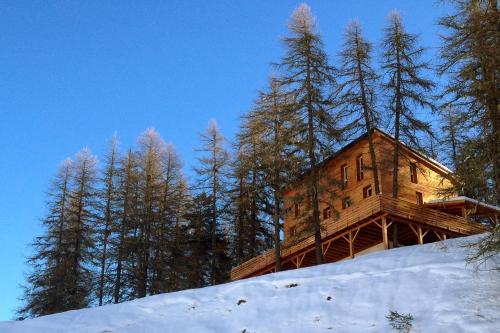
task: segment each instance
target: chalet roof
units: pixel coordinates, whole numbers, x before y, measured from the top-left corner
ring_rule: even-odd
[[[343,153],[362,140],[368,137],[368,132],[364,132],[363,134],[359,136],[343,147],[330,156],[324,159],[318,163],[318,167],[320,168]],[[441,163],[421,152],[415,149],[408,146],[407,144],[400,140],[401,145],[416,155],[426,160],[433,165],[437,167],[446,173],[453,174],[453,171]],[[373,131],[378,132],[383,136],[392,141],[395,141],[395,138],[390,134],[378,128],[374,128]],[[311,170],[307,170],[299,176],[285,187],[286,188],[300,180],[304,178]]]
[[[445,171],[451,174],[453,173],[453,171],[443,164],[439,162],[431,157],[413,148],[412,148],[402,141],[400,139],[400,142],[403,146],[422,158],[427,160]],[[377,131],[393,141],[395,141],[395,138],[390,134],[378,128],[373,129]],[[363,135],[365,136],[368,134],[366,133]]]
[[[467,204],[467,203],[485,208],[489,210],[494,211],[498,213],[500,213],[500,207],[499,207],[481,202],[477,200],[464,196],[458,196],[456,197],[444,198],[434,199],[427,202],[426,205],[430,206],[445,205],[443,206],[454,204]]]

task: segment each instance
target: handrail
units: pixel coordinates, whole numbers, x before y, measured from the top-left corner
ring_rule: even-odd
[[[380,200],[379,196],[372,196],[359,203],[354,204],[341,212],[338,219],[330,218],[326,220],[322,221],[322,236],[327,236],[358,222],[363,219],[373,215],[380,211]],[[239,265],[231,270],[231,276],[235,275],[239,272],[259,262],[263,267],[275,262],[274,248],[266,251],[255,257]],[[282,254],[283,258],[309,245],[314,241],[314,236],[308,236],[298,243],[288,247],[286,242],[282,243],[283,247]]]
[[[327,220],[322,221],[322,237],[328,237],[357,223],[377,214],[382,213],[386,213],[393,216],[436,227],[443,228],[455,233],[462,234],[472,234],[484,231],[485,227],[481,225],[470,223],[466,218],[450,214],[401,199],[396,199],[391,196],[383,194],[379,194],[365,199],[364,200],[349,207],[341,212],[338,219],[331,218]],[[270,249],[232,269],[230,278],[235,279],[241,278],[248,271],[255,272],[271,265],[275,263],[275,254],[274,249]],[[282,242],[282,258],[286,258],[314,244],[314,236],[311,235],[292,245]]]

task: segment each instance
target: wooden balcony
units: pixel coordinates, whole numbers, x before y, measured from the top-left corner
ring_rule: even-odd
[[[322,222],[322,230],[323,252],[328,261],[333,261],[341,259],[341,257],[326,256],[333,241],[345,239],[349,253],[343,252],[345,257],[354,256],[353,250],[356,237],[361,229],[367,227],[373,228],[368,232],[358,237],[357,249],[361,250],[382,241],[387,245],[387,231],[391,223],[396,222],[417,235],[418,243],[424,243],[424,238],[428,233],[435,234],[438,239],[468,235],[484,232],[487,228],[483,225],[470,223],[463,217],[449,214],[433,209],[402,200],[395,199],[387,195],[378,195],[367,198],[342,211],[337,219],[331,218]],[[274,270],[275,257],[273,248],[249,260],[234,268],[231,272],[231,280],[239,279],[268,273]],[[284,242],[282,252],[282,263],[285,268],[292,263],[296,267],[300,267],[307,254],[314,253],[314,239],[312,235],[293,244]],[[382,228],[382,233],[377,234],[378,227]],[[436,239],[431,237],[431,241]]]

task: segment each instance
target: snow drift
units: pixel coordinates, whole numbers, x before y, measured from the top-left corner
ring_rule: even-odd
[[[110,333],[127,332],[215,332],[219,333],[308,332],[339,332],[360,333],[393,331],[386,317],[390,310],[413,314],[413,332],[500,332],[500,273],[486,270],[478,270],[465,264],[468,249],[462,245],[474,238],[468,237],[419,246],[413,246],[375,253],[354,259],[331,264],[273,274],[216,286],[154,296],[119,304],[62,313],[19,322],[0,322],[1,333],[82,332]]]

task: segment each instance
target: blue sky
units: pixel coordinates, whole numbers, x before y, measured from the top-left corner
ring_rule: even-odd
[[[40,231],[39,219],[44,213],[45,193],[60,161],[88,145],[96,155],[102,155],[108,140],[116,130],[124,147],[133,145],[138,135],[149,127],[155,127],[165,139],[175,144],[185,162],[187,174],[195,161],[194,147],[198,145],[197,136],[211,118],[216,118],[225,136],[232,138],[237,128],[240,116],[250,107],[258,89],[263,88],[272,69],[270,63],[279,59],[283,52],[279,38],[287,33],[286,24],[292,11],[301,1],[40,1],[4,0],[0,5],[0,219],[0,320],[12,319],[26,268],[24,261],[30,250],[29,244]],[[317,17],[327,51],[334,62],[341,40],[342,30],[351,19],[359,19],[369,39],[378,43],[388,13],[395,8],[400,9],[409,31],[421,33],[423,44],[432,48],[427,55],[432,56],[439,43],[436,20],[445,10],[434,1],[356,1],[308,1]]]

